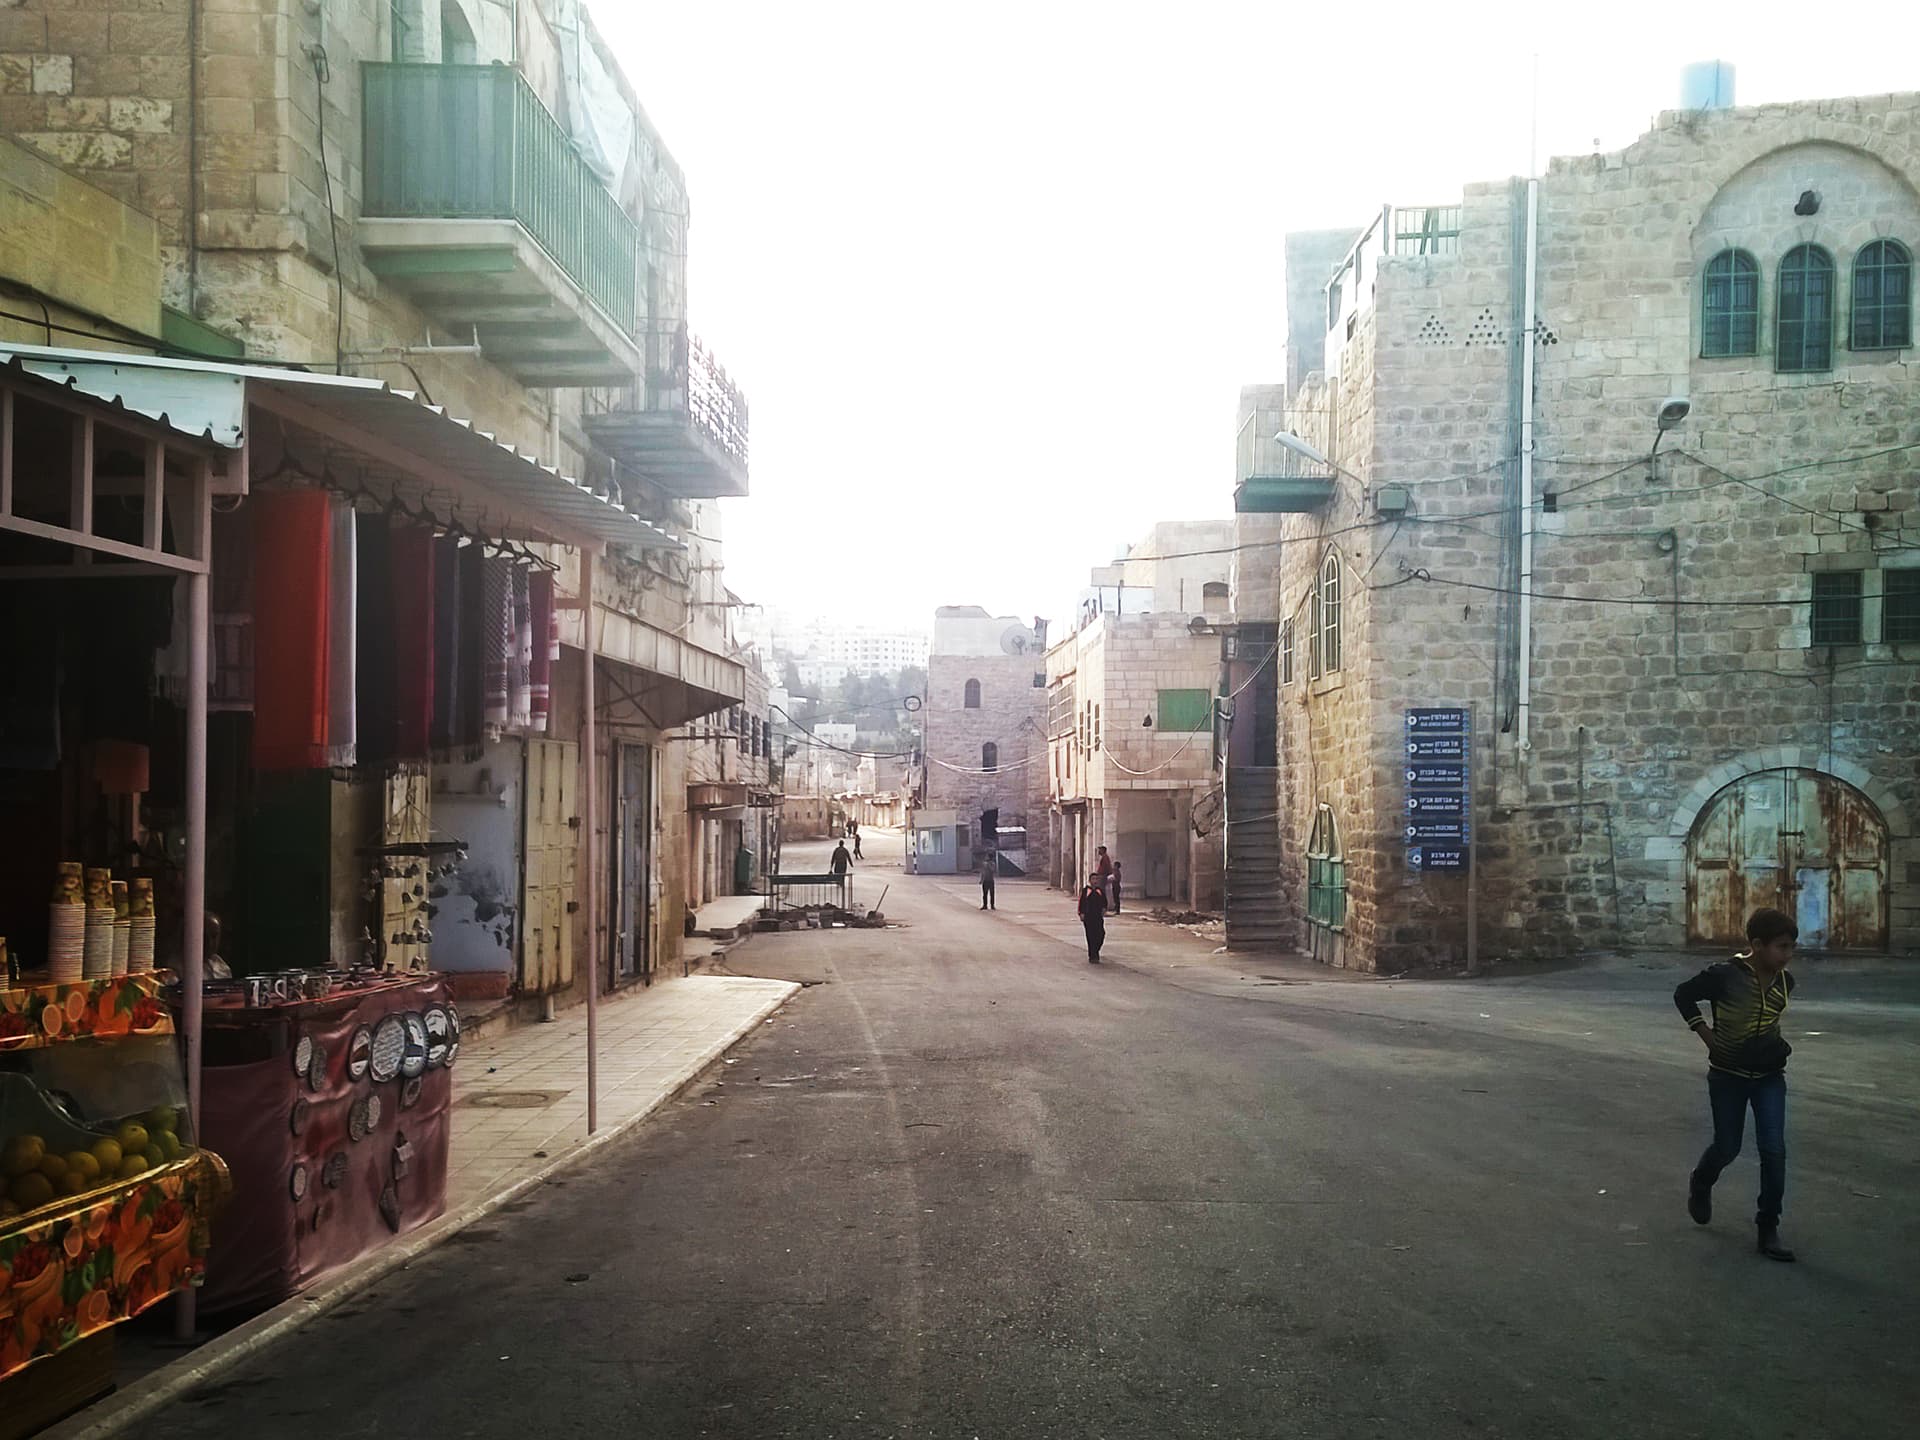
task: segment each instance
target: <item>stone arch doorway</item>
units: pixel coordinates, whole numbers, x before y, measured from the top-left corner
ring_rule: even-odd
[[[1744,775],[1725,785],[1701,808],[1687,841],[1688,941],[1738,945],[1744,943],[1745,921],[1754,909],[1772,907],[1796,916],[1802,945],[1811,949],[1885,949],[1888,941],[1889,826],[1869,796],[1831,774],[1786,766]]]

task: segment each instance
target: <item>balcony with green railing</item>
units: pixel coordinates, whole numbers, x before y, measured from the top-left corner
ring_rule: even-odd
[[[414,299],[447,333],[479,343],[482,353],[532,386],[631,384],[645,360],[633,335],[639,321],[639,231],[520,73],[506,66],[369,62],[362,65],[364,191],[357,237],[373,271]]]

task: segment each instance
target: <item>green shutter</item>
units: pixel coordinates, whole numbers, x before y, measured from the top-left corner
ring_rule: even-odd
[[[1164,690],[1158,692],[1157,725],[1164,732],[1191,732],[1207,730],[1211,722],[1211,697],[1204,688]]]

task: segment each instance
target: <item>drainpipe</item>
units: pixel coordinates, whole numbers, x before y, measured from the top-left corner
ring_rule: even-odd
[[[595,854],[595,829],[597,817],[597,754],[595,681],[594,586],[594,550],[581,549],[581,587],[583,675],[583,781],[582,814],[585,837],[584,853],[587,991],[586,1006],[587,1131],[590,1136],[597,1129],[597,1033],[600,953],[597,947],[599,874]]]
[[[1520,521],[1518,687],[1515,747],[1523,765],[1530,750],[1531,611],[1532,605],[1534,522],[1534,471],[1535,351],[1534,334],[1537,322],[1537,232],[1538,180],[1530,178],[1527,184],[1525,243],[1521,382],[1520,465]]]

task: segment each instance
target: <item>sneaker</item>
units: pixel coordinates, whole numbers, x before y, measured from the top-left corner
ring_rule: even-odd
[[[1687,1203],[1688,1213],[1695,1223],[1703,1226],[1710,1223],[1712,1217],[1711,1188],[1703,1188],[1690,1182]]]
[[[1782,1243],[1776,1226],[1764,1225],[1758,1229],[1757,1251],[1771,1260],[1786,1263],[1796,1262],[1795,1252]]]

